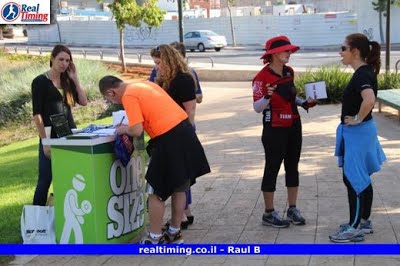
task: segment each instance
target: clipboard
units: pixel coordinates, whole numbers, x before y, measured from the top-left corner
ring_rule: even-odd
[[[98,138],[99,136],[98,134],[90,133],[77,133],[72,135],[68,135],[67,134],[66,139],[91,139]]]
[[[315,99],[324,99],[328,98],[326,89],[326,85],[325,81],[317,81],[319,82],[314,82],[306,83],[305,85],[305,89],[306,99],[310,98]]]

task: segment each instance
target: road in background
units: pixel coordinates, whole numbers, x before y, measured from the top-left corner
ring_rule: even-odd
[[[237,65],[262,66],[262,61],[260,58],[264,51],[261,47],[252,46],[250,47],[227,47],[219,52],[212,50],[208,50],[205,52],[193,52],[187,51],[187,57],[189,62],[196,63],[210,63],[211,59],[216,64],[230,64]],[[333,47],[328,48],[314,48],[311,50],[300,50],[291,56],[290,64],[292,67],[311,68],[333,65],[341,65],[339,50],[339,46],[336,52]],[[73,46],[69,46],[74,54],[85,53],[89,56],[103,56],[103,58],[119,56],[119,48],[95,47],[91,47]],[[26,51],[28,46],[31,53],[36,53],[40,50],[44,53],[49,53],[53,46],[29,46],[26,43],[7,43],[3,44],[10,49],[17,49],[19,52]],[[146,48],[125,48],[125,52],[126,58],[139,60],[139,56],[143,60],[152,60],[149,54],[151,47]],[[391,60],[390,65],[391,69],[395,69],[395,65],[400,59],[400,51],[391,51]],[[385,66],[385,53],[383,49],[381,54],[382,66]],[[400,68],[400,62],[398,67]]]

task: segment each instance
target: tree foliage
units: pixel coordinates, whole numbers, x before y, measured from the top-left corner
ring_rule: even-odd
[[[114,17],[116,21],[117,27],[119,30],[124,29],[126,25],[130,25],[134,27],[141,27],[142,23],[146,23],[149,27],[154,27],[152,26],[159,27],[163,20],[163,17],[166,12],[160,9],[157,5],[158,0],[147,0],[142,3],[134,0],[116,0],[108,6]]]
[[[141,7],[137,5],[136,1],[128,0],[117,0],[110,4],[109,7],[115,19],[117,26],[118,30],[123,30],[127,24],[132,26],[135,27],[140,27],[142,22],[141,15]]]
[[[384,41],[383,31],[382,20],[382,16],[386,16],[387,8],[387,0],[376,0],[376,2],[372,2],[373,10],[377,11],[379,14],[379,28],[381,43],[385,42]],[[393,5],[400,7],[400,0],[391,0],[390,2],[392,6]]]
[[[387,5],[387,0],[376,0],[376,2],[372,2],[373,8],[375,11],[384,13],[384,15],[386,15]],[[391,5],[394,5],[400,7],[400,0],[391,0]]]
[[[115,0],[114,2],[108,5],[115,19],[117,27],[120,33],[120,55],[124,72],[126,68],[124,50],[124,32],[126,25],[129,25],[138,28],[145,24],[149,27],[159,27],[164,19],[164,15],[166,12],[158,7],[157,4],[158,0]],[[98,2],[102,2],[104,0],[97,0]]]
[[[143,20],[143,22],[150,26],[154,26],[156,27],[160,26],[160,25],[164,19],[164,15],[166,14],[166,11],[162,10],[157,6],[158,0],[148,0],[146,4],[145,2],[145,7],[142,12]]]

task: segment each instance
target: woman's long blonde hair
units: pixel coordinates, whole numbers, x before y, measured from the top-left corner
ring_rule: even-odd
[[[176,77],[179,72],[184,73],[190,74],[194,78],[191,71],[186,62],[184,58],[179,52],[179,51],[169,45],[164,44],[152,49],[150,53],[152,57],[160,58],[160,60],[163,66],[163,75],[161,75],[160,71],[157,71],[157,75],[155,81],[158,84],[165,90],[168,90],[170,85],[172,81]]]

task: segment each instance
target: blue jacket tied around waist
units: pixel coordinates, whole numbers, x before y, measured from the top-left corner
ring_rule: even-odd
[[[370,176],[381,169],[381,164],[387,159],[378,140],[377,135],[377,128],[373,119],[368,120],[357,125],[349,126],[341,124],[337,127],[336,138],[336,143],[335,154],[338,158],[338,166],[342,167],[345,175],[358,195],[370,185],[371,181]]]

